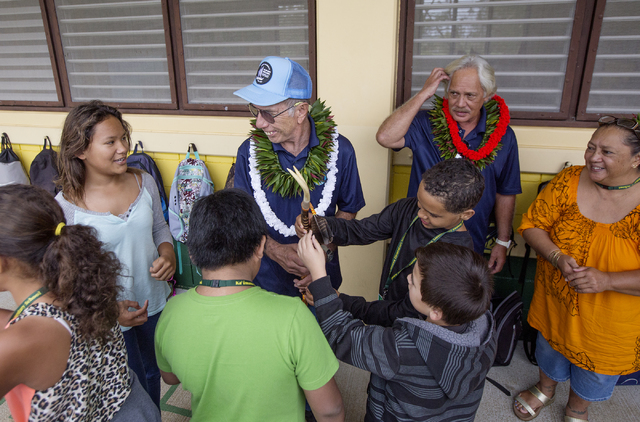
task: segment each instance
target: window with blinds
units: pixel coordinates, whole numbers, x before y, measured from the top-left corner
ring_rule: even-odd
[[[55,102],[59,100],[40,7],[39,0],[7,0],[0,2],[0,101],[7,102]]]
[[[113,103],[172,103],[172,99],[162,4],[161,0],[142,0],[134,1],[112,0],[54,0],[72,101],[79,102],[97,99]]]
[[[592,76],[587,106],[587,113],[608,114],[616,114],[639,113],[640,107],[640,1],[618,0],[608,0],[606,4]]]
[[[559,112],[562,100],[576,7],[576,0],[495,0],[416,0],[414,17],[411,95],[415,94],[423,85],[434,67],[445,67],[450,62],[466,54],[477,54],[486,59],[495,69],[499,95],[503,97],[512,111]],[[442,86],[437,94],[444,95]]]
[[[180,11],[188,103],[193,104],[245,104],[245,101],[233,95],[233,92],[251,83],[256,73],[259,62],[265,57],[273,55],[287,57],[297,62],[309,71],[309,23],[307,0],[264,0],[248,3],[242,0],[215,1],[199,0],[180,0]]]

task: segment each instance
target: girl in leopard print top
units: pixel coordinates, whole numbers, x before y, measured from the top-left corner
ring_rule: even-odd
[[[119,312],[116,280],[121,267],[114,254],[104,251],[92,228],[78,225],[65,226],[63,211],[51,195],[42,189],[25,185],[0,186],[0,291],[9,291],[17,303],[22,303],[15,312],[0,309],[0,326],[6,326],[0,333],[0,397],[5,396],[14,419],[18,421],[111,421],[126,420],[159,421],[159,413],[127,365],[126,351],[121,333],[117,326]]]

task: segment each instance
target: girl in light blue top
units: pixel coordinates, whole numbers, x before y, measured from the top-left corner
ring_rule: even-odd
[[[175,258],[171,235],[163,216],[157,186],[150,175],[127,167],[126,159],[130,146],[130,127],[118,110],[95,100],[76,107],[70,112],[65,121],[61,138],[58,162],[62,190],[56,197],[65,214],[68,224],[80,224],[92,226],[98,231],[98,237],[118,258],[124,267],[119,282],[123,289],[119,298],[120,316],[118,320],[124,335],[130,365],[155,403],[159,408],[160,390],[160,373],[156,363],[153,338],[156,324],[170,291],[167,281],[175,272]]]

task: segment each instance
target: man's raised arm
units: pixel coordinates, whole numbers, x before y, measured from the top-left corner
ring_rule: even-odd
[[[434,95],[440,83],[444,80],[449,80],[449,77],[442,68],[435,68],[425,83],[421,90],[404,104],[393,112],[381,125],[376,135],[376,139],[379,144],[384,147],[397,149],[405,147],[404,136],[407,132],[414,118],[424,103]]]

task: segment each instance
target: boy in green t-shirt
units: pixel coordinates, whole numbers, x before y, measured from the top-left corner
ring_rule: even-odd
[[[269,420],[300,422],[305,419],[305,397],[318,421],[344,421],[342,398],[333,377],[338,368],[338,363],[312,314],[299,299],[271,293],[253,285],[252,281],[259,270],[266,239],[266,224],[256,203],[250,195],[238,189],[226,189],[197,200],[190,217],[190,231],[187,245],[192,262],[202,270],[203,281],[201,285],[170,300],[159,319],[155,335],[157,361],[164,381],[169,384],[182,384],[192,395],[192,421],[213,420],[246,421]]]

